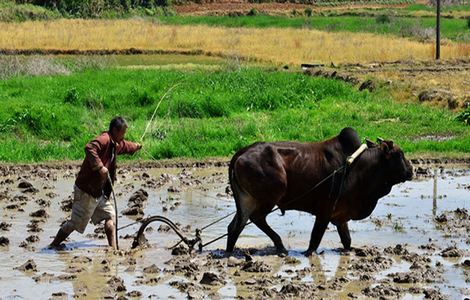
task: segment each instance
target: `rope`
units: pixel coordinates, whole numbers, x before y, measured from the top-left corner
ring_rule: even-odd
[[[297,197],[290,201],[285,204],[286,206],[302,198],[317,188],[337,173],[341,171],[347,167],[344,164],[343,166],[337,169],[310,189],[298,197]],[[202,245],[202,247],[205,247],[227,236],[229,234],[227,233],[217,237]],[[232,215],[237,212],[232,212],[232,213],[221,218],[207,225],[201,229],[201,231],[211,226]],[[341,192],[342,186],[344,181],[345,173],[343,173],[343,178],[340,186],[340,190],[334,203],[332,212],[333,212],[336,206],[336,204],[341,194]],[[280,207],[277,207],[269,212],[268,215],[280,209]],[[250,221],[245,224],[245,226],[252,224],[255,221]]]
[[[347,169],[347,165],[343,166],[344,171],[342,176],[341,179],[340,185],[337,196],[336,196],[332,209],[331,214],[332,216],[336,208],[337,203],[342,193],[342,191],[344,183],[346,176]]]
[[[142,220],[137,221],[131,223],[123,226],[119,228],[117,228],[118,231],[129,227],[142,222],[143,218]]]
[[[332,177],[334,177],[337,173],[342,171],[347,168],[345,164],[343,166],[335,170],[329,175],[323,179],[314,186],[305,192],[301,195],[286,203],[286,206],[295,202],[306,196],[308,194],[313,191],[321,185]],[[204,230],[212,226],[233,215],[237,213],[234,211],[202,227],[201,229],[197,229],[200,233]],[[338,200],[339,200],[345,179],[346,172],[343,172],[343,174],[338,194],[333,205],[332,214],[334,211]],[[205,243],[200,246],[201,249],[227,236],[228,232]],[[129,227],[138,223],[141,223],[148,218],[143,219],[126,225],[119,228],[117,228],[117,219],[116,222],[116,245],[117,243],[117,231]],[[112,184],[111,184],[115,205],[116,215],[117,217],[117,210],[116,201]],[[180,241],[170,248],[171,249],[176,247],[182,242],[188,243],[183,238]],[[280,207],[276,207],[269,212],[268,215],[280,209]],[[256,221],[250,221],[245,224],[246,227]]]
[[[346,175],[347,165],[345,164],[334,171],[311,188],[299,196],[286,203],[285,206],[287,206],[301,199],[316,189],[321,185],[332,177],[333,177],[332,189],[330,192],[330,198],[334,187],[334,179],[337,173],[344,171],[342,176],[340,185],[339,190],[334,202],[331,214],[333,214],[336,207],[338,201],[341,195]],[[202,231],[214,225],[235,214],[236,214],[236,210],[204,226],[200,229],[196,229],[197,232],[202,233]],[[116,216],[116,246],[117,244],[117,231],[131,226],[138,223],[142,223],[145,219],[128,224],[120,228],[117,228],[117,206],[113,187],[111,182],[111,185],[115,204]],[[229,235],[225,233],[203,244],[201,243],[199,248],[201,249]],[[180,241],[170,248],[171,249],[176,247],[182,242],[188,244],[186,239],[181,239]],[[278,207],[271,210],[268,215],[280,209],[279,205]],[[251,220],[243,226],[247,226],[251,224],[257,220],[251,221]]]
[[[233,212],[225,216],[220,218],[209,224],[199,229],[202,231],[212,226],[229,217],[237,213],[236,212],[236,211]]]

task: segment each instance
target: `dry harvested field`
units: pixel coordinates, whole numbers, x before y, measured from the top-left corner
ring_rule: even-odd
[[[409,60],[428,60],[434,57],[434,47],[432,43],[423,43],[407,39],[363,33],[327,32],[305,29],[291,29],[269,28],[265,29],[245,28],[229,28],[202,26],[180,26],[162,25],[157,22],[138,20],[64,20],[53,21],[12,23],[0,23],[0,49],[29,50],[33,49],[54,50],[114,50],[134,48],[146,50],[180,51],[184,52],[198,51],[209,55],[238,57],[277,64],[298,64],[308,62],[340,63]],[[442,58],[470,58],[470,45],[447,42],[442,47]]]
[[[400,101],[408,101],[412,99],[423,103],[452,109],[469,107],[470,101],[470,60],[450,60],[446,61],[430,61],[426,62],[406,61],[399,61],[387,63],[355,64],[344,64],[334,68],[328,66],[316,67],[306,70],[310,75],[335,78],[353,83],[361,84],[369,80],[370,84],[362,87],[371,90],[375,89],[380,85],[386,85],[391,87],[390,91],[394,99]]]

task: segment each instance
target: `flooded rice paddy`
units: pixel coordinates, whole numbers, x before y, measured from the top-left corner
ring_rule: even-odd
[[[183,299],[283,298],[368,299],[470,299],[470,172],[467,166],[440,168],[428,167],[418,168],[418,174],[413,181],[395,186],[389,195],[380,200],[372,215],[366,220],[349,222],[354,250],[344,253],[336,229],[330,225],[315,256],[307,258],[300,253],[307,248],[315,217],[305,213],[288,211],[284,217],[275,212],[268,217],[268,222],[280,235],[290,254],[283,259],[275,255],[269,239],[253,225],[247,226],[238,241],[236,254],[229,258],[224,256],[225,239],[215,242],[199,253],[185,254],[184,248],[173,252],[167,248],[179,241],[177,237],[165,224],[152,223],[146,233],[149,244],[145,249],[130,250],[138,224],[119,230],[120,251],[109,251],[102,227],[90,224],[83,235],[74,232],[66,242],[66,249],[59,251],[46,249],[61,223],[69,217],[76,167],[21,166],[1,166],[0,171],[0,299],[73,299],[120,298]],[[225,167],[195,168],[122,168],[115,186],[120,214],[119,226],[129,224],[144,216],[163,215],[177,223],[188,238],[194,238],[194,231],[235,210],[235,204],[230,194]],[[203,243],[225,233],[231,217],[202,231]],[[128,201],[134,194],[137,201]]]

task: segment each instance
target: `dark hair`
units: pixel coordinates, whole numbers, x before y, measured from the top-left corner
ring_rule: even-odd
[[[121,130],[128,127],[128,125],[125,119],[120,116],[115,116],[111,121],[109,125],[109,132],[112,132],[113,129],[116,128],[119,130]]]

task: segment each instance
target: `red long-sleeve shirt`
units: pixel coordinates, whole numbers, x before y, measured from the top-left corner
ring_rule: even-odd
[[[91,141],[85,146],[85,158],[75,181],[75,185],[83,191],[97,198],[104,194],[108,197],[111,192],[111,187],[106,176],[101,175],[99,171],[103,166],[107,168],[114,183],[116,171],[116,155],[125,154],[132,154],[138,150],[138,144],[124,140],[118,143],[115,143],[108,132],[103,132],[102,134]]]

